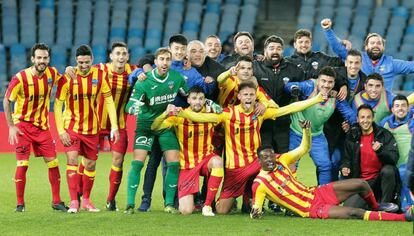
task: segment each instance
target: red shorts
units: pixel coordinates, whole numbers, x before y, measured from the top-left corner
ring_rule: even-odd
[[[37,158],[41,156],[48,158],[52,157],[56,157],[55,139],[54,141],[49,130],[43,130],[36,126],[30,123],[26,122],[20,122],[15,125],[23,134],[17,134],[17,138],[18,142],[15,146],[16,154],[16,160],[25,160],[29,159],[30,155],[30,149],[32,145],[34,154]]]
[[[78,151],[79,155],[83,155],[86,158],[90,160],[97,160],[98,156],[99,134],[89,135],[79,134],[69,130],[67,130],[68,135],[69,134],[71,141],[71,145],[68,147],[64,147],[64,151],[66,152],[73,151]]]
[[[115,151],[124,155],[126,153],[128,145],[128,138],[127,131],[124,129],[119,129],[120,138],[119,139],[116,143],[112,143],[114,142],[110,140],[110,130],[101,130],[99,134],[99,144],[100,150],[104,150],[103,149],[105,145],[105,138],[106,136],[108,141],[109,139],[110,150]]]
[[[185,196],[193,194],[198,192],[199,190],[199,176],[209,177],[208,163],[213,156],[217,156],[214,154],[210,154],[203,158],[202,162],[198,164],[198,165],[191,169],[186,169],[180,170],[178,182],[178,197],[179,199]]]
[[[242,195],[246,192],[246,187],[251,189],[251,186],[247,186],[248,181],[251,184],[254,179],[260,171],[261,167],[257,159],[245,167],[234,169],[225,169],[225,175],[223,183],[223,187],[220,195],[220,199],[236,198]]]
[[[314,192],[315,195],[313,201],[311,202],[310,213],[310,218],[316,218],[325,219],[329,217],[329,209],[333,206],[338,206],[340,203],[333,188],[333,183],[330,183],[325,185],[317,187]]]

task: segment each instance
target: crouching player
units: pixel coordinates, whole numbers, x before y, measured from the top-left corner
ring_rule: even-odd
[[[177,112],[177,108],[173,105],[169,105],[166,111],[154,120],[151,129],[158,130],[174,127],[180,146],[180,172],[178,182],[179,211],[183,214],[191,214],[194,209],[194,194],[199,191],[199,176],[204,176],[208,179],[206,200],[202,209],[203,216],[212,216],[216,215],[212,211],[211,205],[214,200],[222,180],[224,171],[222,159],[213,152],[214,148],[212,144],[212,140],[215,123],[197,123],[181,117],[167,115]],[[190,106],[188,109],[198,113],[206,110],[205,103],[205,95],[201,87],[195,86],[189,90],[189,94],[187,101]]]
[[[311,142],[310,121],[300,121],[300,125],[303,130],[303,138],[299,147],[287,153],[276,155],[273,151],[272,147],[259,147],[257,151],[262,170],[254,181],[253,187],[253,207],[250,215],[252,219],[260,218],[262,214],[262,206],[265,199],[266,198],[290,210],[303,217],[317,218],[346,219],[352,218],[368,220],[401,221],[412,221],[412,214],[410,209],[404,214],[387,213],[386,211],[394,212],[398,210],[398,205],[391,203],[384,203],[378,204],[370,187],[367,182],[361,179],[351,179],[339,181],[316,187],[308,187],[299,182],[292,174],[289,168],[289,164],[294,163],[309,151]],[[339,206],[339,204],[355,194],[359,194],[369,205],[373,211],[367,211],[363,209]]]

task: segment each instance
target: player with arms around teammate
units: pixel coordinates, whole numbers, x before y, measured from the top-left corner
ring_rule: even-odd
[[[180,73],[170,69],[172,57],[170,50],[166,48],[161,48],[156,51],[154,61],[156,68],[150,71],[146,72],[147,79],[143,81],[137,81],[134,86],[131,96],[126,106],[126,111],[131,114],[138,114],[134,142],[134,152],[130,170],[128,174],[127,197],[127,205],[125,213],[134,213],[135,201],[135,197],[140,180],[141,171],[148,153],[151,149],[155,135],[158,136],[160,145],[167,162],[167,171],[165,181],[165,187],[166,195],[164,203],[165,207],[164,211],[170,213],[176,213],[174,206],[174,197],[177,189],[177,185],[179,170],[179,145],[176,137],[174,133],[171,129],[160,131],[151,131],[151,126],[155,118],[164,112],[169,104],[173,102],[178,93],[186,96],[187,88],[184,78]]]
[[[53,199],[52,204],[53,209],[66,212],[66,208],[60,197],[60,176],[54,141],[50,133],[48,115],[50,104],[50,97],[52,88],[60,78],[57,68],[49,67],[50,57],[50,48],[45,44],[37,43],[31,49],[31,58],[32,66],[21,71],[12,77],[4,98],[3,103],[5,117],[9,128],[9,144],[15,145],[16,151],[17,166],[14,181],[15,179],[17,202],[16,212],[25,212],[25,206],[24,195],[26,180],[26,174],[29,163],[30,150],[32,145],[36,157],[43,156],[44,160],[48,167],[49,180],[51,185]],[[11,103],[14,102],[14,111],[12,115]]]
[[[182,214],[191,214],[194,210],[194,194],[199,191],[199,176],[203,176],[208,178],[207,194],[202,213],[205,216],[214,216],[211,205],[214,200],[224,174],[223,167],[223,163],[221,158],[213,152],[214,148],[212,144],[212,140],[215,126],[213,123],[197,123],[181,117],[167,115],[174,113],[177,108],[170,104],[164,113],[157,117],[152,125],[152,129],[159,130],[174,127],[180,146],[180,166],[181,170],[179,175],[178,184],[179,209]],[[187,100],[190,106],[188,109],[194,112],[200,113],[206,111],[205,102],[205,95],[201,87],[195,86],[189,90],[189,94]]]
[[[254,181],[253,188],[253,206],[251,214],[251,218],[256,219],[261,217],[262,213],[262,206],[265,198],[275,202],[303,217],[316,218],[347,219],[352,218],[370,220],[407,221],[412,221],[412,215],[410,210],[403,214],[398,214],[383,212],[380,210],[394,211],[398,210],[398,205],[391,203],[384,203],[378,204],[371,189],[366,181],[359,179],[352,179],[339,181],[316,187],[308,187],[299,182],[294,176],[290,170],[289,165],[296,162],[310,150],[311,138],[311,126],[309,121],[301,121],[300,124],[303,130],[303,137],[301,145],[297,148],[287,153],[276,155],[271,146],[263,146],[258,149],[259,159],[262,169],[260,173]],[[339,204],[355,194],[359,194],[370,206],[373,211],[367,211],[363,209],[339,206]]]
[[[77,67],[75,71],[76,77],[72,78],[66,74],[59,82],[55,102],[55,118],[59,136],[65,150],[68,162],[66,171],[71,203],[68,213],[76,213],[79,209],[78,193],[83,192],[83,197],[82,208],[91,212],[97,212],[99,211],[90,200],[90,195],[93,185],[96,172],[95,167],[98,156],[98,149],[100,125],[98,115],[98,103],[101,96],[103,96],[106,108],[110,117],[111,127],[111,136],[115,144],[119,140],[119,135],[115,106],[111,95],[111,91],[107,81],[105,72],[95,65],[92,68],[93,56],[91,48],[87,45],[82,45],[76,49],[76,55]],[[83,173],[78,173],[78,155],[84,155],[83,162],[84,168]],[[62,109],[63,104],[65,104],[65,110],[63,116]],[[81,190],[79,185],[81,181],[83,185]]]

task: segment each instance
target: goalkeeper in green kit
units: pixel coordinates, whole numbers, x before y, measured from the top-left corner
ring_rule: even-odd
[[[151,131],[151,126],[155,118],[164,112],[169,104],[173,102],[178,92],[185,96],[188,90],[184,77],[180,73],[170,69],[172,55],[168,48],[161,48],[156,51],[154,61],[156,68],[146,73],[147,79],[143,81],[137,81],[125,109],[127,113],[137,115],[137,121],[134,142],[134,148],[133,159],[131,163],[131,168],[128,174],[127,193],[127,205],[125,213],[134,213],[136,192],[139,185],[141,173],[146,157],[151,148],[155,136],[158,136],[160,145],[167,163],[167,169],[164,186],[166,194],[164,211],[168,213],[176,213],[177,211],[174,207],[174,198],[177,188],[177,184],[179,172],[179,145],[174,132],[170,129],[158,132]]]

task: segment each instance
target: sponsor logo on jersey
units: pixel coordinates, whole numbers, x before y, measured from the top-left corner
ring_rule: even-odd
[[[172,90],[174,87],[174,81],[169,81],[168,83],[168,87]]]
[[[135,139],[135,144],[138,145],[151,146],[153,141],[153,139],[152,138],[148,138],[145,136],[140,136]]]
[[[318,69],[319,63],[316,61],[315,61],[311,63],[312,67],[316,70]]]

